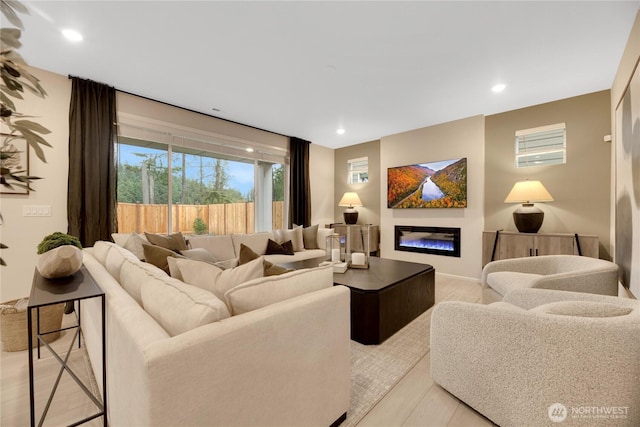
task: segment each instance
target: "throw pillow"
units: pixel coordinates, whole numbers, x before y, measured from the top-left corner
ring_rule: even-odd
[[[213,255],[207,250],[203,248],[194,248],[180,251],[180,254],[188,258],[196,260],[208,262],[213,263],[215,262]]]
[[[273,254],[294,255],[293,246],[291,240],[287,241],[280,244],[270,239],[268,241],[266,252],[265,254],[269,255]]]
[[[293,247],[294,252],[299,252],[305,250],[302,228],[295,228],[290,230],[288,229],[284,229],[278,230],[279,241],[280,243],[286,241],[291,240]]]
[[[307,227],[298,226],[294,223],[294,228],[302,228],[304,248],[307,249],[319,249],[318,240],[318,231],[319,225],[314,225]]]
[[[167,261],[167,257],[184,258],[179,254],[171,250],[162,247],[149,244],[142,244],[143,248],[144,256],[145,261],[156,266],[164,271],[168,274],[170,274],[169,266]]]
[[[225,269],[234,268],[238,266],[239,264],[239,259],[237,258],[232,258],[227,260],[219,261],[215,262],[214,265],[224,270]]]
[[[123,247],[131,252],[140,260],[144,260],[144,253],[142,245],[144,244],[148,244],[149,242],[141,237],[138,233],[132,232],[126,240],[122,246]]]
[[[268,261],[264,260],[263,263],[264,272],[264,276],[273,276],[283,274],[294,270],[283,267],[272,263]],[[240,255],[238,261],[240,265],[247,263],[260,257],[260,256],[245,245],[241,244],[240,249]]]
[[[305,249],[317,249],[319,248],[317,240],[318,230],[318,224],[312,226],[304,228],[303,231],[303,240]]]
[[[256,259],[238,267],[224,270],[209,263],[184,258],[178,259],[176,263],[179,269],[185,283],[192,285],[211,292],[223,301],[225,292],[239,284],[249,281],[253,279],[263,277],[263,259],[260,257]]]
[[[188,248],[186,243],[184,237],[181,232],[176,233],[166,236],[158,234],[149,233],[145,232],[145,236],[150,243],[173,251],[178,251],[187,250]]]

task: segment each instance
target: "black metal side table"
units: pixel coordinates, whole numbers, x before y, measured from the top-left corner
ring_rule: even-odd
[[[73,275],[65,278],[55,279],[44,279],[35,268],[35,271],[27,310],[28,330],[29,373],[30,399],[30,420],[31,426],[36,426],[33,354],[33,322],[32,317],[33,309],[37,310],[38,318],[36,335],[38,342],[37,354],[40,359],[40,343],[47,347],[56,360],[60,363],[61,367],[38,425],[41,426],[46,416],[62,375],[65,370],[99,409],[99,412],[71,425],[78,425],[99,417],[103,417],[104,426],[107,426],[106,358],[105,313],[105,293],[97,284],[87,269],[83,266],[80,270]],[[80,304],[83,299],[101,297],[102,319],[102,368],[103,392],[101,403],[70,368],[67,362],[77,338],[79,349],[81,345],[81,315]],[[76,302],[77,324],[60,330],[48,331],[41,333],[40,326],[40,307],[67,302]],[[46,334],[75,328],[75,333],[63,360],[43,338]]]

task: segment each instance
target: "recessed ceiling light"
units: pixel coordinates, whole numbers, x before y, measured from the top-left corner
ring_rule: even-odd
[[[345,134],[345,129],[341,128],[337,129],[337,134],[341,135]]]
[[[83,40],[83,36],[78,32],[74,30],[70,29],[64,29],[63,28],[62,33],[67,39],[71,41],[78,42]]]
[[[498,93],[503,91],[506,87],[506,85],[504,84],[495,84],[491,89],[494,93]]]
[[[254,149],[250,147],[247,147],[246,150],[248,152],[254,152]]]

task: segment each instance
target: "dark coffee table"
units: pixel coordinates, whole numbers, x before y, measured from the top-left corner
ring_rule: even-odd
[[[333,278],[334,284],[347,286],[351,292],[351,339],[364,344],[380,344],[433,305],[435,297],[435,269],[430,265],[372,257],[369,258],[369,269],[349,269],[344,273],[334,273]],[[282,265],[296,269],[316,267],[325,258],[316,258]]]

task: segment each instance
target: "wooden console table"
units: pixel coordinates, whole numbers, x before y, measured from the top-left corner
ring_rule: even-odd
[[[565,254],[586,256],[595,258],[599,258],[599,241],[598,236],[592,235],[565,234],[559,233],[522,233],[510,231],[484,231],[482,243],[482,261],[483,266],[492,261],[504,259],[533,256]]]
[[[30,403],[30,420],[31,426],[36,426],[35,413],[35,400],[33,354],[33,323],[32,316],[33,310],[37,310],[38,320],[36,327],[38,344],[37,354],[40,359],[40,344],[44,345],[61,365],[58,375],[38,425],[42,425],[58,386],[62,373],[66,370],[73,379],[98,408],[99,412],[73,424],[78,425],[99,417],[103,416],[103,425],[107,426],[106,340],[105,335],[105,293],[97,284],[87,269],[84,266],[72,276],[56,279],[44,279],[36,268],[27,310],[28,333],[29,371]],[[77,339],[79,348],[81,344],[81,327],[80,304],[83,299],[101,297],[102,319],[102,371],[103,390],[102,403],[97,399],[72,370],[67,363],[73,347]],[[41,332],[40,327],[40,307],[67,302],[76,302],[77,324],[60,330]],[[69,329],[75,329],[75,333],[67,350],[66,356],[62,359],[42,337],[47,334]]]

